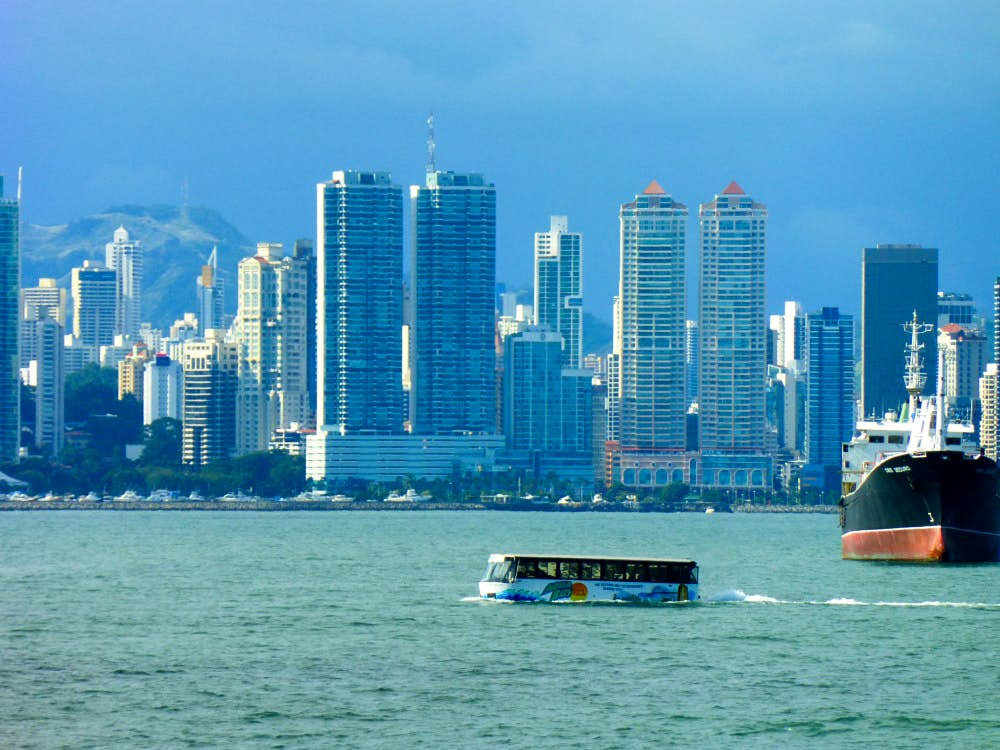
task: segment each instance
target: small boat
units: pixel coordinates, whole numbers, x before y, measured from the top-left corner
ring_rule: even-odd
[[[705,514],[713,514],[716,512],[715,511],[714,507],[709,507],[705,509]]]
[[[683,559],[606,557],[500,553],[490,555],[486,572],[479,584],[480,598],[519,602],[580,602],[609,601],[640,603],[680,602],[698,599],[698,564],[691,560]]]

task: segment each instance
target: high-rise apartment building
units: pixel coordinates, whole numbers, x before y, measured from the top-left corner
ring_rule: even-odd
[[[535,324],[561,334],[563,341],[563,361],[565,367],[580,368],[582,359],[582,328],[583,322],[582,291],[582,234],[568,231],[568,220],[566,216],[551,216],[549,232],[535,232],[534,247],[534,306]]]
[[[317,403],[317,335],[316,331],[317,307],[317,265],[313,241],[309,239],[301,238],[294,242],[292,257],[305,265],[306,281],[306,332],[306,384],[309,402],[308,415],[304,422],[308,425],[315,425],[315,419]]]
[[[781,369],[776,378],[781,384],[781,428],[778,432],[778,446],[798,456],[804,451],[806,394],[805,390],[807,340],[806,333],[806,317],[799,302],[790,300],[785,302],[783,314],[771,316],[771,329],[775,331],[775,364]]]
[[[392,434],[402,432],[403,415],[402,370],[402,189],[392,183],[389,172],[335,171],[331,180],[317,185],[317,428],[341,434],[372,433]],[[449,299],[441,303],[453,308],[457,300]]]
[[[19,230],[20,226],[19,199],[4,198],[3,176],[0,176],[0,461],[14,461],[18,458],[20,439],[20,382],[19,325],[20,253]]]
[[[766,336],[765,303],[765,259],[767,212],[765,206],[746,194],[738,184],[732,182],[712,201],[700,206],[701,252],[699,315],[701,351],[699,382],[699,442],[702,450],[729,452],[762,451],[765,447]]]
[[[686,304],[685,255],[687,208],[675,200],[654,180],[643,192],[620,207],[620,324],[621,328],[619,440],[622,448],[664,452],[683,451],[685,447],[685,366]]]
[[[21,304],[20,367],[28,367],[31,360],[37,359],[35,329],[34,322],[43,317],[53,319],[65,329],[67,318],[67,290],[58,287],[55,279],[41,277],[37,287],[22,288],[21,293]]]
[[[160,418],[170,418],[178,420],[183,419],[183,370],[180,363],[170,358],[167,354],[159,353],[145,366],[143,374],[143,424],[148,425]]]
[[[127,395],[132,395],[140,405],[144,400],[143,388],[144,384],[144,370],[147,363],[150,359],[150,354],[149,350],[144,342],[140,341],[133,344],[130,351],[117,363],[118,377],[118,399],[122,400]]]
[[[939,329],[937,344],[940,354],[940,363],[943,367],[942,383],[947,413],[954,418],[970,422],[978,416],[977,402],[979,398],[979,379],[988,364],[988,343],[986,337],[975,328],[950,323]]]
[[[425,186],[412,186],[410,192],[413,209],[413,264],[412,279],[414,296],[411,413],[412,430],[424,434],[495,433],[497,426],[495,327],[496,190],[481,174],[428,171]]]
[[[882,416],[887,410],[900,408],[908,399],[904,384],[905,347],[910,341],[902,325],[911,320],[915,311],[920,322],[936,324],[938,313],[938,250],[916,245],[880,244],[873,248],[864,248],[862,262],[862,361],[861,394],[862,416]],[[925,336],[922,342],[925,347],[923,354],[928,384],[936,383],[937,345],[935,336]]]
[[[258,243],[256,255],[240,262],[238,273],[238,310],[234,330],[239,349],[237,412],[237,453],[242,454],[267,450],[274,431],[288,429],[294,424],[301,425],[309,416],[307,381],[306,340],[307,264],[292,257],[284,257],[283,245],[276,243]]]
[[[699,351],[699,334],[697,321],[691,320],[685,320],[685,402],[689,407],[698,400],[698,373]]]
[[[989,363],[979,381],[979,390],[982,408],[982,414],[979,439],[985,454],[995,461],[1000,460],[1000,371],[998,363]]]
[[[117,299],[117,274],[114,270],[108,269],[93,261],[85,260],[82,267],[72,269],[72,280],[71,293],[73,300],[73,333],[82,344],[92,346],[113,345],[116,333]]]
[[[842,444],[851,438],[854,428],[854,316],[842,314],[837,307],[825,307],[820,312],[806,315],[805,379],[806,395],[805,424],[805,452],[807,463],[824,466],[824,488],[831,491],[839,486],[839,475],[842,457]]]
[[[122,225],[113,233],[113,241],[105,245],[105,266],[117,273],[116,287],[116,334],[137,338],[141,321],[142,303],[143,252],[140,242],[130,239],[128,231]]]
[[[222,331],[210,328],[203,339],[188,341],[184,347],[182,461],[185,465],[200,466],[230,457],[235,450],[236,436],[236,397],[239,350],[236,342],[226,342]]]
[[[218,247],[213,247],[206,264],[202,266],[200,275],[196,279],[198,309],[197,314],[199,329],[203,336],[206,331],[213,329],[220,329],[226,327],[224,312],[224,285],[218,271]]]
[[[998,276],[994,283],[993,292],[994,296],[993,337],[993,362],[1000,363],[1000,276]]]
[[[36,320],[32,321],[36,368],[36,388],[35,397],[36,415],[35,428],[35,445],[46,450],[52,455],[58,455],[64,446],[65,424],[64,401],[65,378],[63,356],[64,327],[53,318],[49,318],[43,309]]]

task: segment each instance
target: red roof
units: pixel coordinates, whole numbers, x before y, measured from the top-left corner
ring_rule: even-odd
[[[745,195],[745,191],[741,188],[739,184],[732,180],[722,192],[723,195]]]
[[[648,195],[664,195],[667,193],[658,182],[654,179],[647,187],[643,192],[643,194]]]

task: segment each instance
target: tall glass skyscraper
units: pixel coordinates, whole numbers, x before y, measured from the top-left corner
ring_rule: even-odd
[[[563,367],[580,368],[582,360],[582,234],[568,231],[568,220],[566,216],[551,216],[549,232],[535,232],[534,299],[535,324],[562,335]]]
[[[115,333],[138,339],[142,312],[142,296],[143,254],[141,243],[131,239],[124,226],[120,225],[113,235],[113,241],[105,245],[105,263],[108,268],[115,271],[117,275],[117,293]]]
[[[889,409],[898,409],[908,398],[904,385],[905,347],[911,338],[902,326],[916,313],[921,323],[937,324],[938,315],[938,250],[914,245],[879,244],[874,248],[864,248],[862,264],[862,376],[861,381],[862,417],[873,415],[879,418]],[[924,335],[921,341],[929,391],[936,381],[937,359],[937,341],[934,335]]]
[[[226,324],[224,320],[224,288],[223,281],[218,272],[217,247],[213,247],[206,264],[202,266],[201,273],[196,280],[198,308],[198,321],[199,331],[203,338],[207,330],[224,328]]]
[[[842,443],[850,440],[854,429],[854,316],[842,314],[837,307],[825,307],[819,312],[806,315],[806,381],[805,452],[808,463],[829,466],[833,481],[828,483],[828,490],[837,486],[842,455]]]
[[[71,292],[74,312],[73,331],[76,338],[85,345],[96,347],[113,344],[116,331],[117,297],[117,272],[91,260],[85,260],[82,267],[71,269]]]
[[[714,200],[700,206],[701,258],[699,297],[700,354],[699,385],[699,443],[702,450],[739,453],[764,451],[766,444],[766,372],[765,261],[767,208],[746,194],[738,184],[731,182]]]
[[[350,171],[335,171],[331,180],[317,185],[317,427],[342,434],[402,432],[403,414],[402,371],[402,189],[392,183],[389,172]]]
[[[622,448],[652,451],[683,451],[685,447],[685,416],[686,412],[684,371],[685,359],[685,255],[687,208],[675,200],[654,180],[643,192],[620,208],[620,408],[619,440]]]
[[[413,209],[413,340],[410,414],[413,431],[422,434],[496,433],[497,421],[495,319],[496,191],[481,174],[429,171],[424,186],[412,186],[410,192]]]
[[[19,258],[19,200],[4,198],[3,176],[0,176],[0,461],[17,461],[20,439],[19,320],[20,265]]]

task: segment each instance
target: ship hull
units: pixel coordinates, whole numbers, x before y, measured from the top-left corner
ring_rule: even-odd
[[[916,454],[903,453],[886,459],[869,473],[855,491],[842,499],[842,554],[845,559],[890,560],[925,562],[998,562],[1000,558],[1000,474],[996,462],[984,457],[971,458],[958,451],[930,451]]]

